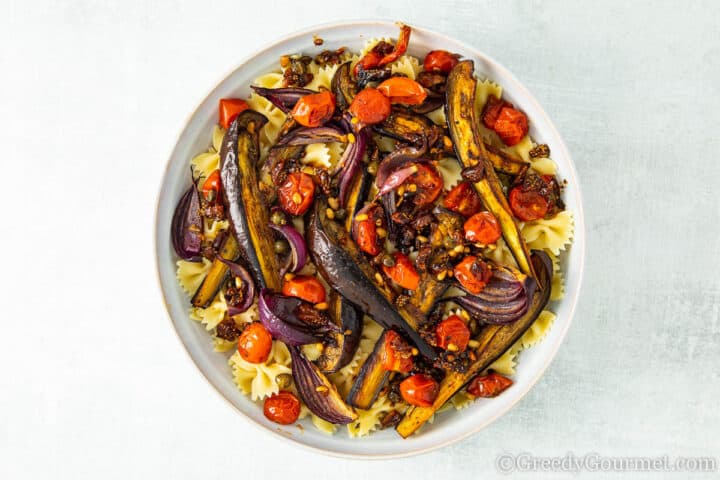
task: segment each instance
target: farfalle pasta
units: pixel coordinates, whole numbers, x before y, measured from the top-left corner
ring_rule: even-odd
[[[398,38],[370,39],[359,52],[344,49],[289,53],[278,59],[278,67],[254,80],[247,98],[222,98],[209,145],[190,160],[194,181],[179,203],[173,219],[173,245],[178,255],[177,279],[189,298],[188,317],[206,331],[215,351],[224,355],[238,390],[260,404],[267,419],[283,426],[303,420],[324,434],[361,437],[392,427],[404,438],[437,416],[472,407],[476,398],[500,396],[522,365],[522,352],[543,340],[554,324],[553,305],[564,297],[562,256],[573,240],[573,219],[563,202],[563,185],[548,146],[535,142],[528,133],[531,118],[503,97],[503,87],[492,79],[475,75],[472,62],[445,50],[432,50],[420,58],[408,54],[411,28],[401,24]]]

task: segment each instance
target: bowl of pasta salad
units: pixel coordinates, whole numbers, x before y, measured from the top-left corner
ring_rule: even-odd
[[[430,30],[397,22],[359,21],[320,26],[289,35],[246,59],[211,91],[191,115],[172,152],[162,183],[156,215],[156,256],[161,289],[175,331],[202,375],[233,407],[254,424],[286,440],[331,455],[371,458],[397,457],[429,451],[468,437],[505,413],[527,393],[549,365],[570,326],[583,273],[584,229],[579,183],[572,160],[556,128],[529,91],[503,66],[474,48]]]

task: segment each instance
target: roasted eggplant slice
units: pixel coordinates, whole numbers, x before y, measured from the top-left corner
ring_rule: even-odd
[[[436,125],[429,119],[423,115],[417,114],[398,108],[394,108],[386,120],[382,123],[375,126],[374,130],[381,134],[406,143],[418,143],[423,138],[427,138],[427,146],[432,146],[442,135],[442,129]]]
[[[273,233],[269,226],[269,208],[262,203],[263,196],[260,191],[256,167],[259,159],[259,132],[268,120],[260,113],[250,110],[245,110],[232,122],[224,137],[220,153],[221,169],[221,178],[225,203],[229,219],[243,258],[261,288],[269,288],[278,292],[281,288],[280,273],[281,267],[273,249]]]
[[[349,404],[362,409],[370,409],[389,377],[389,372],[382,367],[382,358],[385,333],[383,333],[377,342],[373,350],[364,363],[352,387],[347,400]],[[417,324],[411,324],[415,329],[430,312],[448,288],[448,284],[437,280],[429,274],[423,274],[419,286],[413,293],[409,301],[404,308],[417,320]]]
[[[352,304],[334,291],[330,298],[330,308],[329,313],[331,318],[339,328],[338,332],[329,334],[331,339],[324,344],[322,354],[315,362],[323,373],[334,373],[350,362],[358,348],[362,330],[362,313]]]
[[[383,282],[378,282],[377,278],[382,278],[366,259],[343,227],[326,217],[325,212],[327,207],[326,202],[318,199],[308,225],[307,240],[315,265],[328,284],[347,299],[386,328],[393,328],[408,338],[418,349],[423,356],[433,359],[437,356],[435,351],[411,325],[415,323],[415,318],[406,308],[393,306],[394,292]]]
[[[231,267],[220,260],[215,259],[202,283],[192,298],[191,302],[194,307],[205,308],[210,305],[214,298],[226,279]],[[240,248],[233,234],[226,234],[218,253],[225,260],[233,262],[240,256]]]
[[[292,360],[292,375],[299,394],[303,401],[314,414],[327,421],[336,424],[348,424],[357,418],[357,413],[343,401],[336,388],[319,369],[316,365],[306,359],[302,353],[295,347],[289,347]]]
[[[496,171],[515,176],[519,175],[528,169],[530,164],[515,156],[499,149],[484,141],[487,156]]]
[[[354,216],[363,206],[363,200],[367,197],[372,181],[371,175],[367,171],[363,169],[359,174],[355,175],[349,188],[345,200],[345,212],[346,210],[345,228],[347,232],[351,231]]]
[[[449,130],[453,140],[457,156],[464,168],[471,168],[481,166],[484,170],[484,175],[474,185],[487,209],[498,219],[505,239],[522,272],[536,278],[527,248],[521,236],[519,228],[512,214],[498,178],[489,159],[487,151],[477,130],[477,120],[474,105],[476,90],[476,80],[474,76],[474,63],[470,60],[463,60],[455,66],[448,77],[446,97],[446,112]],[[541,289],[546,286],[541,283]]]
[[[384,332],[377,341],[373,350],[362,366],[358,375],[352,386],[347,398],[347,403],[357,408],[364,409],[369,409],[374,403],[383,387],[389,378],[390,372],[383,367],[383,352],[386,332]]]
[[[331,89],[336,98],[337,106],[340,110],[346,110],[350,105],[357,92],[357,87],[352,78],[351,71],[351,62],[346,62],[339,67],[333,77],[331,84]]]
[[[413,433],[422,425],[465,384],[488,367],[520,338],[523,333],[531,326],[545,307],[549,299],[550,293],[550,287],[542,290],[535,289],[528,309],[524,316],[513,323],[504,325],[488,325],[482,329],[477,339],[480,345],[475,351],[477,358],[464,373],[449,372],[441,383],[438,395],[431,407],[411,407],[396,428],[398,432],[402,437],[406,438]],[[531,259],[534,269],[538,275],[537,281],[549,285],[552,279],[552,263],[548,255],[542,251],[533,251]]]

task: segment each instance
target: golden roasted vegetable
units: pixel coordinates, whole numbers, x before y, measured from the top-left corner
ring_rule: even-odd
[[[475,350],[477,357],[465,373],[449,372],[441,383],[438,395],[431,407],[411,407],[397,427],[397,431],[402,437],[406,438],[413,433],[422,425],[459,390],[476,375],[482,372],[515,343],[532,324],[545,307],[549,299],[550,293],[550,288],[535,289],[528,310],[525,315],[513,323],[504,325],[489,325],[483,328],[476,340],[481,344]],[[548,255],[541,251],[534,251],[531,260],[539,276],[537,281],[549,285],[552,278],[552,263]]]
[[[515,176],[520,174],[528,168],[530,164],[522,160],[487,143],[484,143],[487,155],[495,170],[499,171],[506,174]]]
[[[474,76],[474,63],[470,60],[464,60],[455,65],[448,78],[446,96],[446,107],[447,121],[454,144],[457,156],[464,168],[478,167],[483,169],[482,178],[473,183],[486,208],[498,219],[505,239],[522,272],[536,278],[527,248],[521,236],[519,228],[512,214],[498,178],[477,129],[477,120],[474,106],[476,90],[476,80]],[[540,287],[545,289],[546,285],[541,283]]]
[[[194,307],[205,308],[210,305],[227,276],[229,271],[229,266],[216,258],[212,263],[205,278],[193,297],[191,302]],[[228,232],[222,244],[218,255],[227,260],[234,261],[239,257],[240,253],[239,246],[234,236]]]

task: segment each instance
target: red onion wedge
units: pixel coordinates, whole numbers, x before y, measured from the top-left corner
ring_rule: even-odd
[[[171,227],[171,237],[174,249],[178,256],[184,260],[199,261],[201,248],[203,228],[203,222],[200,213],[200,203],[199,194],[194,183],[185,193],[178,203],[173,216]]]
[[[230,272],[232,275],[241,279],[243,286],[243,300],[241,304],[237,306],[230,306],[228,309],[229,316],[233,316],[245,312],[252,305],[255,293],[255,287],[253,278],[247,270],[241,265],[223,258],[220,254],[215,257],[228,267]]]
[[[291,111],[299,99],[307,95],[317,93],[317,92],[308,89],[292,87],[293,88],[266,88],[254,86],[251,86],[254,92],[265,98],[282,111],[287,114]]]
[[[343,143],[347,142],[347,135],[339,129],[331,126],[324,126],[312,128],[299,128],[292,131],[281,139],[276,146],[296,146],[320,143],[325,143],[338,142]]]
[[[341,168],[339,180],[339,199],[342,207],[345,207],[347,194],[354,178],[362,164],[362,159],[365,154],[370,135],[366,128],[361,128],[355,135],[355,141],[347,146],[341,158],[338,162],[338,168]]]
[[[281,276],[288,272],[296,273],[306,265],[308,254],[307,247],[303,237],[291,224],[279,225],[270,222],[270,227],[283,235],[287,241],[290,247],[290,254],[288,257],[286,265],[281,269]]]
[[[327,317],[322,317],[322,320],[311,324],[300,319],[296,313],[302,304],[306,304],[311,308],[310,304],[296,297],[289,297],[273,293],[264,288],[260,293],[258,299],[258,307],[260,320],[274,338],[278,339],[289,345],[299,346],[321,341],[325,335],[331,332],[337,332],[340,328]]]
[[[357,418],[357,413],[341,397],[336,388],[319,369],[300,352],[297,347],[289,346],[292,360],[292,375],[299,394],[303,401],[314,414],[323,419],[334,424],[349,424]]]
[[[411,163],[418,163],[428,161],[420,157],[427,151],[427,144],[424,140],[420,146],[405,146],[397,149],[390,153],[380,162],[376,176],[375,183],[379,190],[383,190],[385,184],[393,173],[407,166]]]

